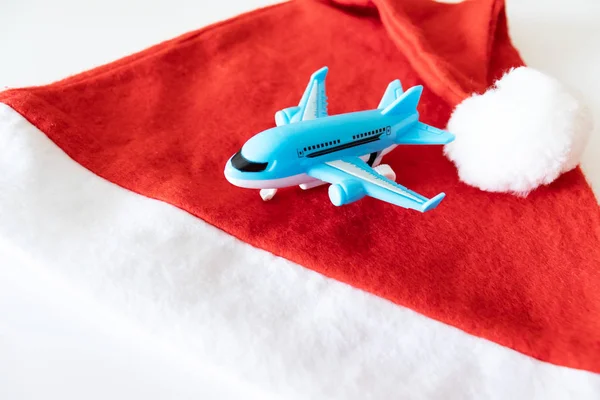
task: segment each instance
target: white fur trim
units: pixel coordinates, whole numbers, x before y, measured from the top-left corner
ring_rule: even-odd
[[[476,337],[252,247],[173,206],[135,194],[103,180],[71,160],[43,134],[7,106],[0,105],[0,240],[18,257],[23,256],[93,294],[100,301],[202,361],[286,399],[533,399],[597,399],[600,395],[600,375],[544,363],[488,341]]]
[[[456,135],[455,141],[445,146],[445,155],[456,164],[461,181],[487,191],[512,193],[525,195],[537,187],[551,183],[562,173],[575,168],[578,164],[592,129],[591,115],[585,107],[556,80],[529,67],[519,67],[508,72],[485,93],[468,98],[456,107],[448,124],[448,130]]]

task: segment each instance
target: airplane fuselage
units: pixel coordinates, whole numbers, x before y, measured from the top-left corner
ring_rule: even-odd
[[[249,188],[278,188],[297,185],[312,180],[305,174],[312,166],[348,157],[361,157],[370,164],[385,150],[403,142],[402,137],[418,120],[418,112],[407,115],[382,115],[381,110],[371,110],[337,115],[274,127],[259,133],[247,141],[239,152],[228,161],[225,168],[225,175],[229,182],[237,186]]]

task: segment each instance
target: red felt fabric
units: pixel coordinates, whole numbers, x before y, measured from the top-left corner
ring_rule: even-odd
[[[436,210],[422,215],[368,198],[338,209],[330,204],[324,187],[304,192],[296,188],[281,191],[270,203],[263,203],[256,191],[232,187],[223,177],[224,162],[252,135],[273,125],[274,111],[297,103],[311,73],[323,65],[329,65],[328,92],[332,114],[376,107],[388,82],[399,77],[405,87],[424,83],[425,91],[419,109],[425,122],[444,127],[453,106],[472,91],[481,91],[506,68],[522,63],[508,38],[502,0],[476,0],[457,5],[411,0],[378,0],[367,5],[355,0],[353,5],[301,0],[264,9],[177,38],[116,62],[48,86],[7,91],[0,98],[41,129],[72,158],[96,174],[137,193],[171,203],[253,245],[454,326],[545,361],[600,373],[600,214],[597,203],[579,168],[524,198],[483,192],[459,182],[454,166],[443,157],[441,147],[400,147],[386,157],[403,184],[429,197],[443,190],[448,196]]]

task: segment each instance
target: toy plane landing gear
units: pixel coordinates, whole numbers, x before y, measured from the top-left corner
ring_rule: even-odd
[[[261,189],[260,191],[260,195],[263,200],[264,201],[268,201],[272,199],[275,195],[277,191],[277,189]]]
[[[306,190],[311,189],[315,187],[321,186],[327,183],[319,180],[315,180],[310,182],[301,184],[299,186],[302,190]]]
[[[396,175],[392,168],[388,165],[386,164],[382,164],[374,168],[375,171],[386,178],[392,181],[396,181]]]

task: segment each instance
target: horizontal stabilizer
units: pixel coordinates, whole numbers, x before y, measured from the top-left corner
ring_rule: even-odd
[[[382,115],[408,115],[412,114],[416,112],[416,108],[419,102],[422,93],[423,87],[419,85],[411,88],[404,93],[384,109],[381,112]]]
[[[380,109],[384,109],[396,100],[400,96],[402,95],[403,91],[400,80],[396,79],[389,84],[377,108]]]
[[[418,121],[414,126],[409,129],[403,134],[399,135],[396,140],[398,144],[446,144],[452,142],[455,137],[453,134],[447,131],[436,128]]]
[[[296,106],[292,107],[289,107],[276,112],[275,117],[275,121],[277,126],[287,125],[291,122],[293,117],[297,114],[300,109],[300,107]]]

